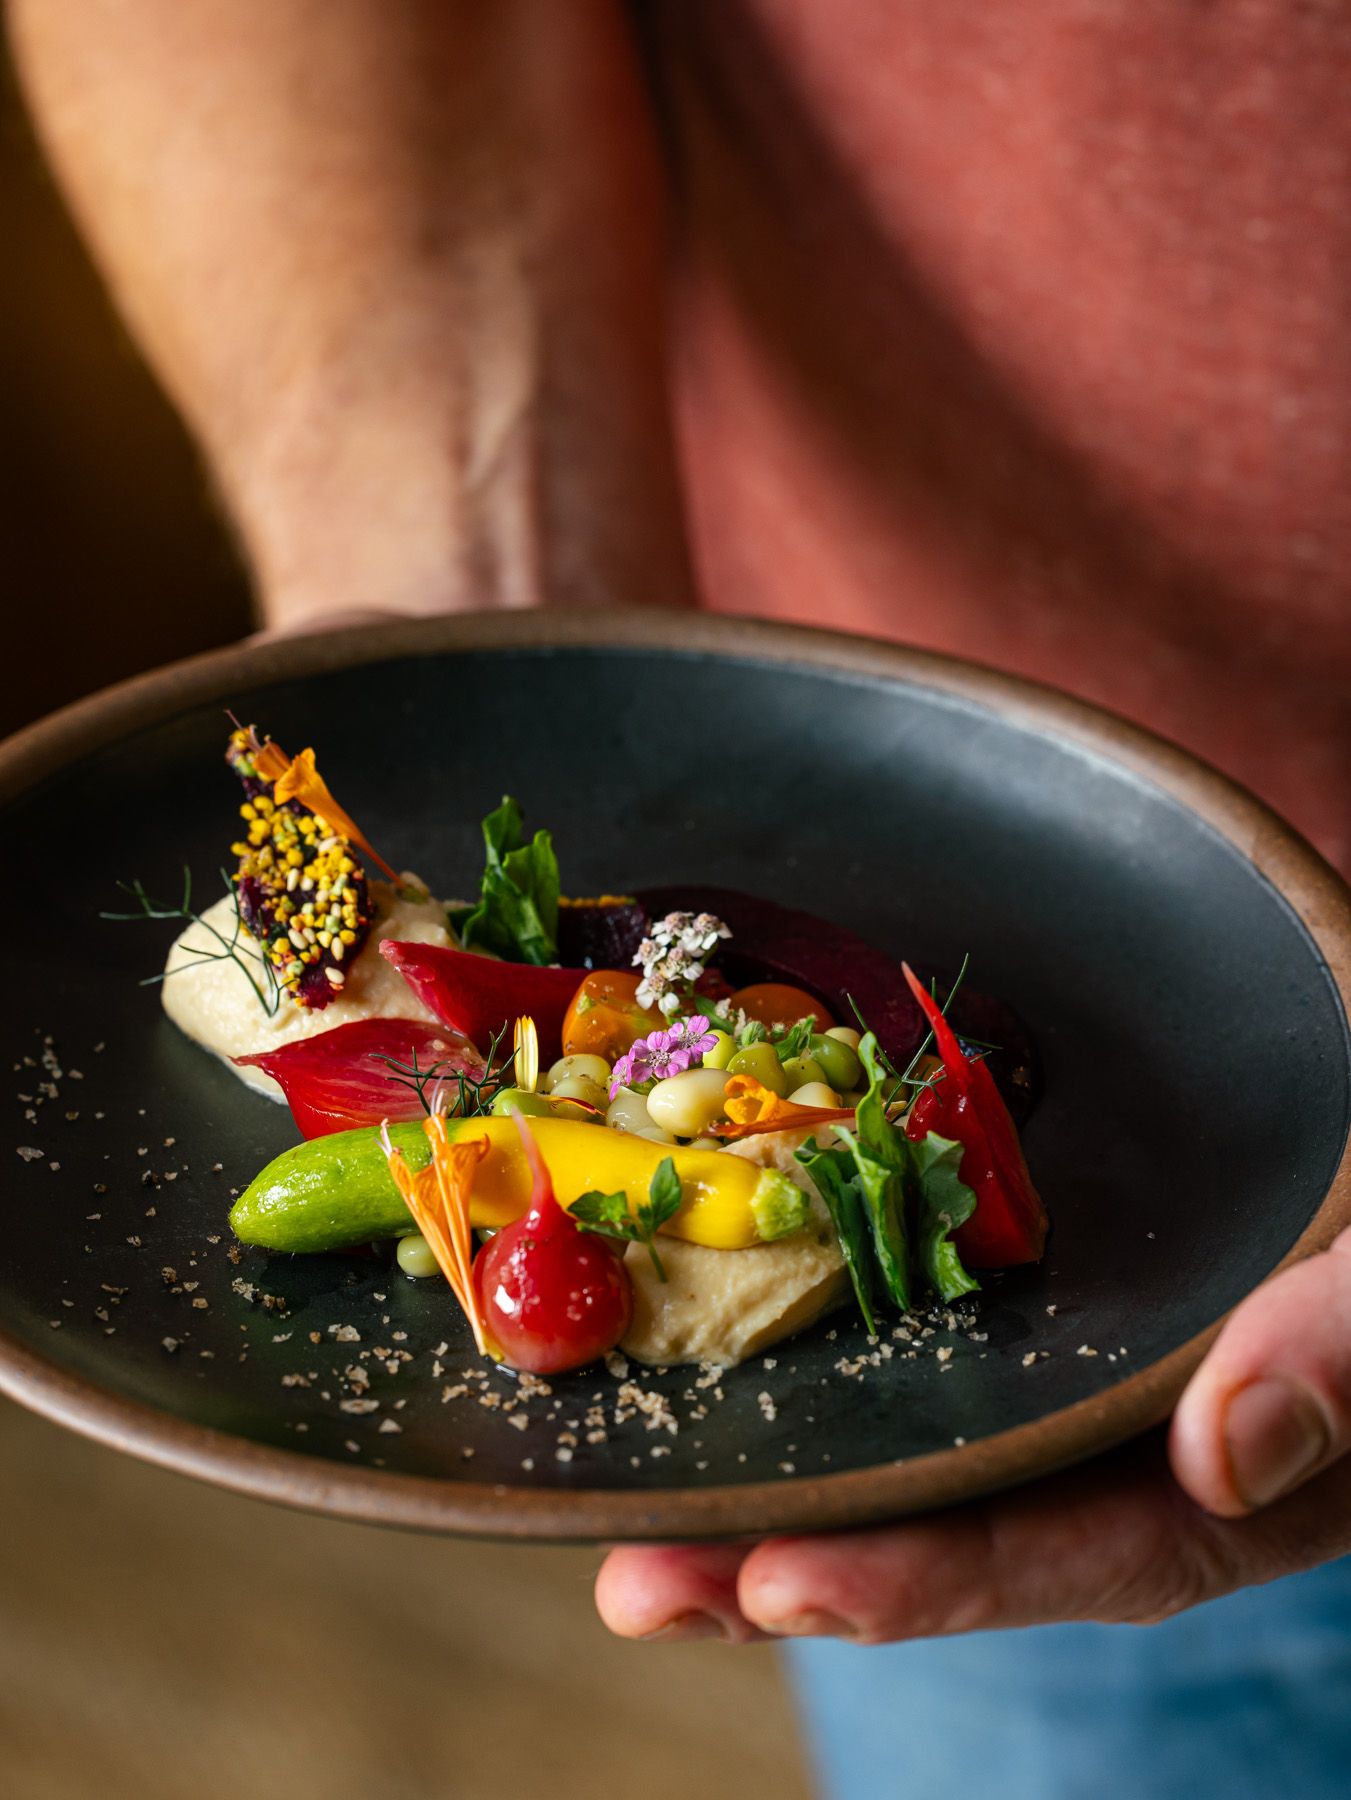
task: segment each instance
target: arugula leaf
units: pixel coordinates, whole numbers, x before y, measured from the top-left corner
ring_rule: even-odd
[[[516,801],[508,795],[482,822],[486,859],[479,903],[452,911],[450,918],[464,949],[487,949],[506,960],[543,966],[556,961],[558,907],[560,886],[557,860],[549,831],[539,829],[528,843],[524,840],[522,811]]]
[[[972,1189],[961,1181],[959,1173],[964,1147],[957,1141],[944,1138],[931,1130],[919,1141],[909,1145],[917,1178],[916,1255],[923,1271],[945,1303],[978,1289],[980,1284],[965,1270],[951,1235],[974,1214],[977,1199]]]
[[[581,1228],[622,1240],[641,1243],[645,1246],[659,1279],[665,1284],[667,1277],[655,1245],[656,1232],[679,1210],[682,1198],[681,1182],[672,1158],[668,1156],[658,1165],[649,1185],[649,1199],[638,1204],[631,1217],[626,1194],[621,1192],[605,1195],[594,1189],[580,1196],[568,1209]]]

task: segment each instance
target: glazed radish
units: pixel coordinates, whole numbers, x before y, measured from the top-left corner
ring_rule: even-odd
[[[477,1255],[473,1271],[477,1299],[489,1334],[509,1365],[534,1374],[549,1374],[582,1367],[615,1348],[629,1326],[633,1303],[632,1283],[620,1257],[602,1237],[582,1230],[557,1200],[547,1165],[524,1119],[515,1119],[533,1172],[532,1203],[524,1216],[499,1231]]]

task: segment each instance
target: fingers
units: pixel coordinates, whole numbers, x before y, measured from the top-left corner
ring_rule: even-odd
[[[1181,1399],[1171,1427],[1170,1454],[1178,1482],[1203,1508],[1222,1517],[1238,1517],[1274,1503],[1351,1451],[1351,1231],[1326,1252],[1289,1269],[1258,1290],[1236,1310]]]
[[[982,1505],[875,1531],[807,1539],[766,1541],[747,1555],[736,1588],[741,1614],[749,1624],[775,1636],[835,1636],[866,1644],[1071,1620],[1150,1623],[1242,1586],[1275,1578],[1351,1550],[1351,1461],[1346,1461],[1287,1501],[1250,1520],[1220,1521],[1197,1509],[1169,1477],[1161,1444],[1156,1442]]]
[[[1195,1600],[1205,1579],[1191,1564],[1185,1514],[1194,1513],[1168,1481],[1158,1445],[1106,1458],[1090,1470],[1039,1484],[1005,1498],[877,1530],[813,1538],[769,1540],[746,1557],[737,1586],[742,1615],[773,1635],[836,1636],[867,1644],[1067,1619],[1147,1619],[1172,1611],[1179,1595]]]
[[[717,1545],[651,1547],[632,1545],[613,1549],[603,1565],[596,1582],[596,1604],[603,1622],[616,1634],[625,1638],[666,1640],[712,1638],[735,1643],[746,1642],[759,1635],[741,1614],[736,1597],[737,1575],[747,1552],[745,1547]]]

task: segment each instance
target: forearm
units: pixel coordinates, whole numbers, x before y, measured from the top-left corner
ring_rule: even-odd
[[[273,623],[346,607],[428,611],[469,604],[687,600],[688,582],[666,407],[661,299],[662,215],[659,170],[623,16],[614,0],[542,8],[526,0],[404,0],[11,0],[16,57],[45,142],[126,319],[204,448]]]

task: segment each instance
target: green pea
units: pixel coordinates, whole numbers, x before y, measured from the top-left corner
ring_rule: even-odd
[[[783,1098],[788,1093],[790,1084],[785,1074],[785,1069],[772,1045],[766,1041],[760,1041],[736,1051],[727,1062],[728,1075],[746,1074],[777,1095]]]
[[[399,1239],[396,1248],[396,1257],[399,1267],[406,1275],[419,1278],[429,1277],[438,1273],[438,1265],[430,1246],[420,1234],[414,1233]]]
[[[489,1110],[495,1116],[508,1116],[518,1112],[527,1116],[549,1116],[552,1110],[545,1096],[518,1088],[505,1088],[495,1094]]]
[[[801,1055],[788,1058],[781,1065],[789,1094],[808,1083],[824,1082],[826,1078],[822,1064],[815,1059],[814,1055]]]
[[[810,1045],[810,1058],[819,1066],[828,1085],[841,1093],[858,1087],[863,1082],[863,1069],[859,1058],[848,1044],[835,1037],[822,1035],[812,1037]]]

